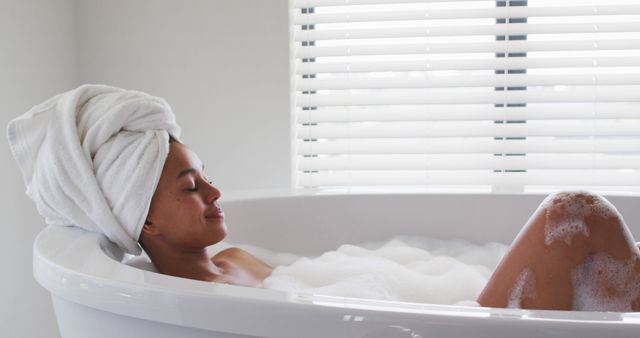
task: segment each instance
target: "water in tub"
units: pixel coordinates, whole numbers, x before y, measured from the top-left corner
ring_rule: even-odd
[[[255,246],[241,245],[237,246],[257,256],[275,268],[272,275],[264,281],[263,287],[269,289],[337,296],[438,304],[477,305],[475,301],[502,257],[506,253],[508,246],[501,243],[493,242],[481,245],[459,240],[441,240],[423,237],[409,237],[401,236],[386,241],[365,243],[354,245],[343,245],[336,249],[314,257],[301,257],[290,254],[272,252]],[[232,245],[228,243],[220,243],[210,248],[211,253],[216,252]]]

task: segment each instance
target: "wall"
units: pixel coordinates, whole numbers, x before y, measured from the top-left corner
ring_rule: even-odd
[[[286,188],[290,186],[291,174],[289,102],[288,0],[266,1],[257,0],[227,1],[195,0],[184,1],[166,0],[143,1],[139,0],[84,0],[78,2],[79,82],[102,83],[146,91],[165,98],[172,106],[183,129],[183,140],[197,152],[207,167],[206,172],[222,190],[240,189]]]
[[[0,0],[0,116],[4,135],[9,120],[25,112],[32,106],[76,84],[74,0]],[[57,328],[48,293],[36,283],[31,274],[31,245],[36,235],[42,228],[43,220],[37,213],[31,201],[25,194],[25,188],[19,171],[10,153],[8,144],[5,140],[0,148],[0,176],[3,192],[0,196],[0,213],[3,217],[2,234],[0,238],[0,263],[3,271],[0,283],[0,337],[12,337],[47,338],[58,337]]]
[[[0,0],[0,109],[4,129],[8,121],[51,96],[84,83],[101,83],[145,91],[165,98],[172,106],[183,129],[183,140],[197,152],[207,167],[207,173],[223,191],[250,189],[289,188],[291,179],[288,38],[288,1],[134,0]],[[20,174],[5,140],[0,155],[3,185],[5,189],[0,207],[5,223],[0,241],[2,265],[6,276],[0,284],[0,337],[58,338],[57,329],[48,293],[35,282],[31,273],[31,244],[43,224],[25,190]]]

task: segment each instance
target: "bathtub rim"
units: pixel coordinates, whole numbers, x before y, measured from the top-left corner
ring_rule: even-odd
[[[485,231],[473,226],[465,230],[465,240],[477,244],[496,242],[509,245],[518,234],[521,228],[536,209],[549,195],[549,193],[494,193],[422,192],[418,191],[362,192],[357,191],[345,193],[317,190],[263,189],[261,190],[236,190],[225,193],[219,201],[225,211],[235,211],[228,206],[242,205],[246,203],[260,207],[263,202],[272,205],[298,199],[306,203],[296,203],[301,209],[307,209],[309,202],[328,201],[337,199],[345,203],[333,205],[341,208],[354,199],[365,198],[381,207],[380,202],[388,198],[397,199],[412,205],[409,209],[413,214],[416,200],[425,203],[434,203],[434,208],[417,207],[421,209],[437,209],[437,205],[448,207],[450,203],[462,203],[473,210],[467,210],[463,213],[449,213],[445,218],[433,219],[433,215],[430,211],[422,216],[434,222],[441,222],[450,226],[458,226],[462,223],[468,223],[469,219],[486,219],[486,208],[501,208],[502,203],[514,203],[506,212],[512,215],[498,219],[494,217],[490,231]],[[355,244],[374,241],[386,240],[399,234],[416,235],[414,227],[401,227],[381,235],[381,231],[373,226],[377,236],[365,236],[371,238],[343,238],[344,241],[332,243],[328,246],[316,247],[317,237],[302,252],[290,248],[286,241],[270,241],[263,247],[279,252],[293,252],[305,255],[316,255],[345,243]],[[601,195],[612,201],[622,214],[633,235],[640,240],[640,215],[636,206],[640,199],[640,194],[624,193]],[[234,243],[243,243],[264,242],[264,237],[250,234],[256,227],[260,228],[262,222],[255,222],[250,229],[246,228],[230,230],[226,239]],[[286,223],[298,222],[297,226],[309,223],[318,223],[314,220],[310,222],[298,215],[289,215],[285,218],[276,216],[267,208],[259,208],[261,213],[265,213],[274,220]],[[369,213],[369,209],[363,210],[362,206],[351,204],[347,209],[351,221],[362,222],[362,213]],[[228,212],[227,223],[234,227],[243,213]],[[346,223],[324,214],[318,216],[324,219],[323,227],[332,226],[334,222]],[[443,227],[439,230],[425,235],[429,237],[447,239],[449,234],[441,234]],[[296,227],[284,225],[286,230],[296,232]],[[586,191],[583,189],[565,189],[555,191]],[[327,234],[315,232],[315,236],[324,236]],[[421,218],[410,219],[412,223]],[[367,232],[372,228],[360,229]],[[519,215],[515,221],[514,214]],[[423,210],[418,210],[419,215]]]
[[[296,197],[316,197],[320,196],[324,197],[339,196],[370,196],[427,195],[460,196],[483,197],[502,197],[529,198],[531,197],[543,199],[551,193],[562,191],[591,191],[593,190],[579,188],[571,189],[560,189],[543,192],[538,191],[513,193],[509,192],[447,191],[427,191],[419,189],[408,189],[394,188],[373,190],[345,189],[334,190],[318,188],[308,188],[306,189],[248,189],[226,190],[222,191],[220,200],[223,202],[231,202],[246,201],[266,199],[276,199]],[[614,191],[601,192],[595,192],[605,197],[637,199],[640,201],[640,192]]]
[[[640,328],[640,313],[590,312],[506,309],[366,300],[301,294],[297,295],[278,291],[209,283],[168,276],[131,267],[119,262],[124,254],[102,235],[77,228],[50,226],[40,232],[34,242],[33,261],[33,273],[37,281],[54,296],[97,309],[132,317],[209,330],[215,329],[210,321],[186,321],[183,314],[162,305],[174,305],[182,311],[195,311],[191,307],[206,303],[213,308],[234,301],[247,302],[257,306],[277,307],[291,311],[311,311],[329,316],[344,314],[346,309],[361,311],[370,316],[379,316],[383,318],[395,318],[397,314],[445,318],[452,320],[473,320],[478,319],[502,322],[559,322],[569,325],[602,324],[624,324]],[[236,201],[286,197],[291,195],[255,197],[230,199]],[[242,327],[227,327],[228,332],[247,334]],[[55,246],[66,242],[76,243],[71,254],[69,246]],[[155,313],[149,313],[150,308],[161,309]],[[77,260],[71,256],[82,256],[83,260]],[[106,278],[115,274],[119,278]],[[80,255],[77,249],[85,250]]]

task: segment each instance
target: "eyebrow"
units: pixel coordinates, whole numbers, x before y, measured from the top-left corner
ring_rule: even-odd
[[[176,180],[180,179],[181,177],[191,173],[194,173],[198,171],[194,168],[189,168],[181,171],[176,178]],[[204,171],[205,167],[203,163],[202,167],[202,171]]]

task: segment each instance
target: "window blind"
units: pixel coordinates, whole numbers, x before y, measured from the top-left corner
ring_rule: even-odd
[[[355,189],[405,188],[433,191],[545,192],[557,189],[583,188],[606,192],[640,192],[640,2],[636,0],[528,0],[524,1],[450,0],[293,0],[293,35],[295,143],[297,182],[298,188]]]

